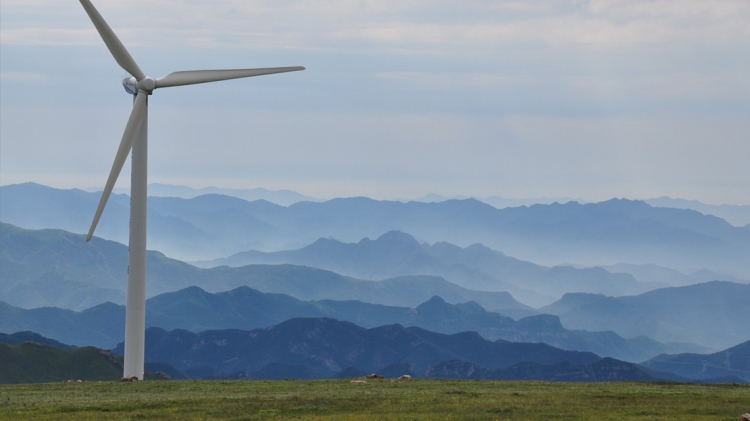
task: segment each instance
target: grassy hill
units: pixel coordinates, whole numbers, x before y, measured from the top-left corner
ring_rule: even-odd
[[[116,358],[108,351],[92,347],[85,347],[68,350],[58,348],[33,342],[26,342],[16,345],[8,345],[0,342],[0,384],[55,382],[69,380],[104,381],[119,380],[122,376],[122,362]]]
[[[113,356],[110,351],[92,347],[74,347],[60,343],[32,332],[22,332],[12,335],[0,334],[0,384],[45,383],[73,380],[92,381],[105,381],[120,380],[123,370],[122,357]],[[165,363],[145,363],[145,380],[187,379],[184,373]],[[19,340],[28,338],[34,339],[21,342]]]
[[[12,334],[0,333],[0,342],[9,345],[18,345],[24,342],[35,342],[41,344],[50,346],[61,349],[68,350],[75,349],[76,346],[65,344],[50,338],[45,337],[37,333],[30,331],[20,331]]]

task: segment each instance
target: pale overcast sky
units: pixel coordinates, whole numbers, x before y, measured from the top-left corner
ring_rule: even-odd
[[[150,99],[150,181],[201,187],[292,189],[319,198],[361,195],[384,199],[417,197],[425,194],[526,197],[576,197],[591,201],[622,197],[642,199],[665,195],[714,203],[750,204],[750,0],[397,1],[92,0],[145,72],[155,78],[177,70],[305,65],[307,71],[156,91]],[[132,103],[119,82],[126,74],[110,55],[77,0],[2,0],[0,7],[0,184],[32,181],[64,188],[104,186]],[[117,187],[129,186],[129,168],[127,164]]]

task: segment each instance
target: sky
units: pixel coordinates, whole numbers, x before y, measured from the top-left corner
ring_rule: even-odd
[[[310,0],[92,0],[143,70],[154,79],[177,70],[305,66],[306,71],[200,85],[156,90],[149,100],[149,181],[195,187],[291,189],[318,198],[365,196],[381,199],[419,197],[433,192],[445,196],[573,197],[592,202],[617,197],[636,199],[671,196],[717,204],[750,204],[750,3],[746,0],[538,0],[532,1]],[[133,102],[120,85],[126,74],[111,57],[80,4],[73,0],[3,0],[0,4],[0,185],[32,181],[61,188],[104,186]],[[129,186],[128,163],[116,187]]]

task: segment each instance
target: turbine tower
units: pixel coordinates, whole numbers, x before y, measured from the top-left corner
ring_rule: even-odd
[[[145,334],[147,192],[147,133],[148,97],[156,89],[278,73],[305,70],[302,66],[250,69],[180,71],[155,79],[145,75],[109,26],[89,0],[79,0],[107,47],[119,65],[132,76],[123,80],[124,89],[134,97],[132,110],[123,134],[112,168],[86,239],[87,243],[91,239],[100,217],[128,155],[132,151],[131,188],[128,274],[124,367],[123,376],[135,376],[142,381],[144,372]]]

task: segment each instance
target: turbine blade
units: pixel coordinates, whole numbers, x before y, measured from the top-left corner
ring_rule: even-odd
[[[126,126],[108,179],[103,192],[91,226],[86,239],[87,243],[92,237],[95,229],[114,186],[123,166],[132,147],[145,116],[146,108],[146,103],[148,95],[143,91],[139,91],[136,97],[128,122]]]
[[[139,67],[121,42],[97,10],[89,0],[80,0],[80,2],[89,16],[104,42],[119,65],[138,80],[142,79],[146,75]]]
[[[156,88],[160,88],[205,83],[233,79],[264,75],[287,72],[304,70],[305,68],[301,66],[287,67],[248,69],[214,70],[181,71],[171,73],[156,80]]]

